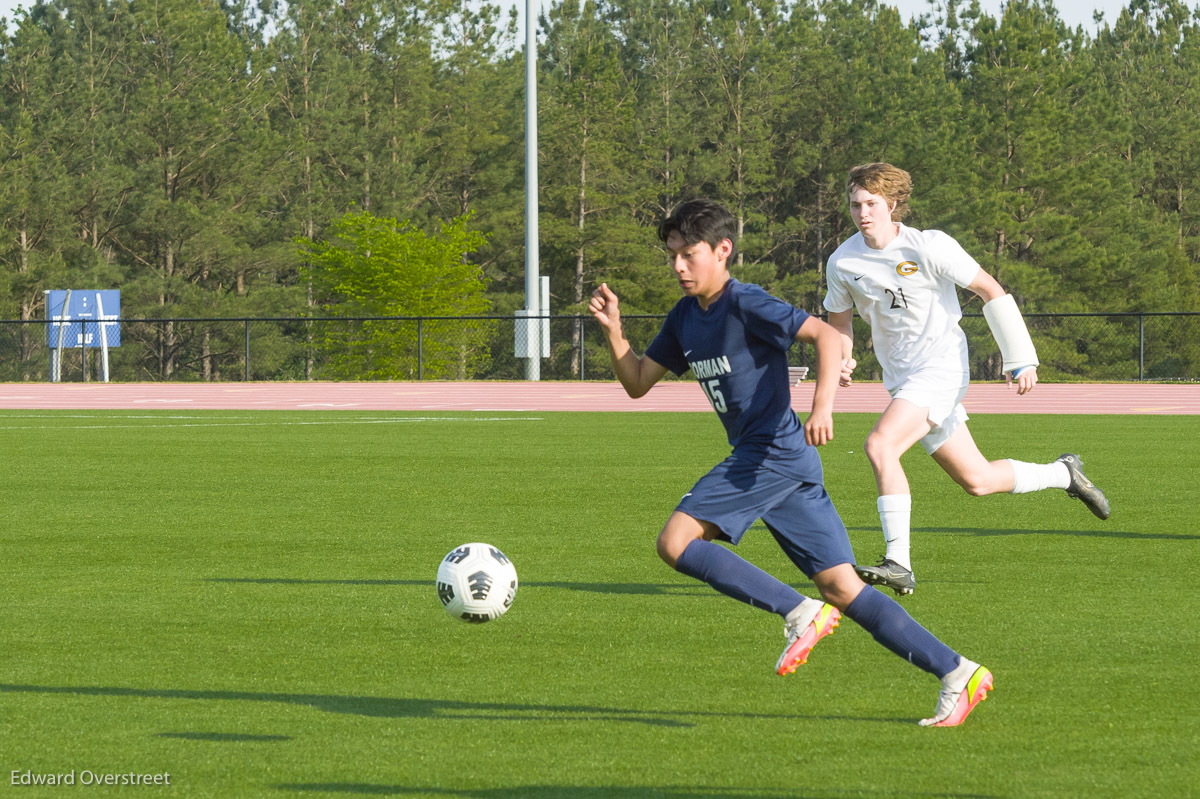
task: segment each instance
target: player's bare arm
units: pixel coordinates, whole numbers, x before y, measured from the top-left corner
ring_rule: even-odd
[[[996,279],[981,268],[967,288],[979,297],[985,304],[1005,297],[1006,291]],[[1031,391],[1038,381],[1037,368],[1034,364],[1016,370],[1015,380],[1018,396],[1023,395]],[[1013,371],[1005,371],[1006,383],[1010,386],[1014,384],[1014,376]]]
[[[589,303],[589,311],[600,324],[605,333],[615,374],[629,396],[636,399],[645,395],[666,373],[667,369],[651,359],[639,356],[632,349],[624,335],[620,318],[619,301],[617,296],[604,282],[594,292]]]
[[[838,384],[844,388],[852,384],[852,373],[857,364],[852,356],[853,340],[852,309],[841,312],[832,312],[828,314],[829,324],[841,335],[841,366]]]
[[[832,412],[834,396],[839,380],[842,367],[843,337],[839,331],[813,315],[804,321],[796,335],[796,340],[812,345],[817,353],[817,371],[812,410],[804,425],[807,444],[820,447],[834,438]]]
[[[967,288],[982,299],[984,303],[1003,296],[1006,292],[999,282],[981,267]]]

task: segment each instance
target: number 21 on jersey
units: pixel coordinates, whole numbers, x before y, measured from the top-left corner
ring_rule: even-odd
[[[908,301],[902,288],[897,288],[896,290],[886,289],[883,291],[890,297],[891,303],[888,310],[894,309],[908,308]]]

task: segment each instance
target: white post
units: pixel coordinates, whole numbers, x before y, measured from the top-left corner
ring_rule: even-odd
[[[96,300],[97,312],[101,349],[102,379],[105,383],[109,382],[109,353],[107,343],[106,324],[100,291],[96,291]]]
[[[50,324],[53,320],[50,292],[49,290],[44,290],[45,300],[46,304],[45,308],[46,318],[48,322],[46,329],[46,341],[49,352],[49,379],[52,383],[56,381],[56,372],[57,352],[51,343],[52,328]]]
[[[525,18],[526,78],[526,98],[525,121],[526,134],[525,183],[525,284],[527,325],[540,325],[539,301],[538,204],[536,67],[537,60],[536,17],[537,0],[526,0]],[[526,379],[532,381],[540,381],[540,343],[537,338],[529,337],[534,344],[528,351],[525,373]]]
[[[550,293],[548,276],[540,276],[540,310],[538,351],[543,358],[548,358],[550,354],[549,346],[550,334]]]
[[[60,311],[57,330],[58,334],[55,364],[54,363],[55,370],[52,376],[52,382],[61,382],[62,357],[64,342],[64,327],[68,320],[68,313],[71,290],[67,289],[65,294],[62,306]]]

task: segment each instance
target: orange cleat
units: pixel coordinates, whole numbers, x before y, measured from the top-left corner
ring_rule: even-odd
[[[932,726],[947,727],[960,725],[977,705],[987,698],[987,693],[992,690],[994,681],[992,673],[986,668],[966,659],[962,658],[959,666],[943,678],[938,704],[933,717],[920,720],[920,726]]]
[[[820,639],[833,633],[840,622],[841,613],[837,608],[827,603],[822,603],[812,616],[802,616],[785,626],[785,633],[787,637],[787,645],[776,665],[776,673],[782,676],[794,672],[798,666],[805,663],[810,652]]]

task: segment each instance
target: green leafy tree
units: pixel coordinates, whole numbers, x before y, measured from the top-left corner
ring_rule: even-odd
[[[465,258],[485,242],[484,234],[468,229],[469,213],[444,224],[436,234],[425,233],[406,221],[377,217],[365,211],[351,211],[328,226],[325,241],[300,240],[300,246],[320,309],[354,322],[330,327],[324,338],[325,375],[337,379],[414,379],[420,370],[422,377],[466,379],[489,363],[488,345],[494,324],[484,320],[448,323],[392,320],[361,320],[361,317],[431,317],[477,315],[487,312],[486,284],[480,269]]]

